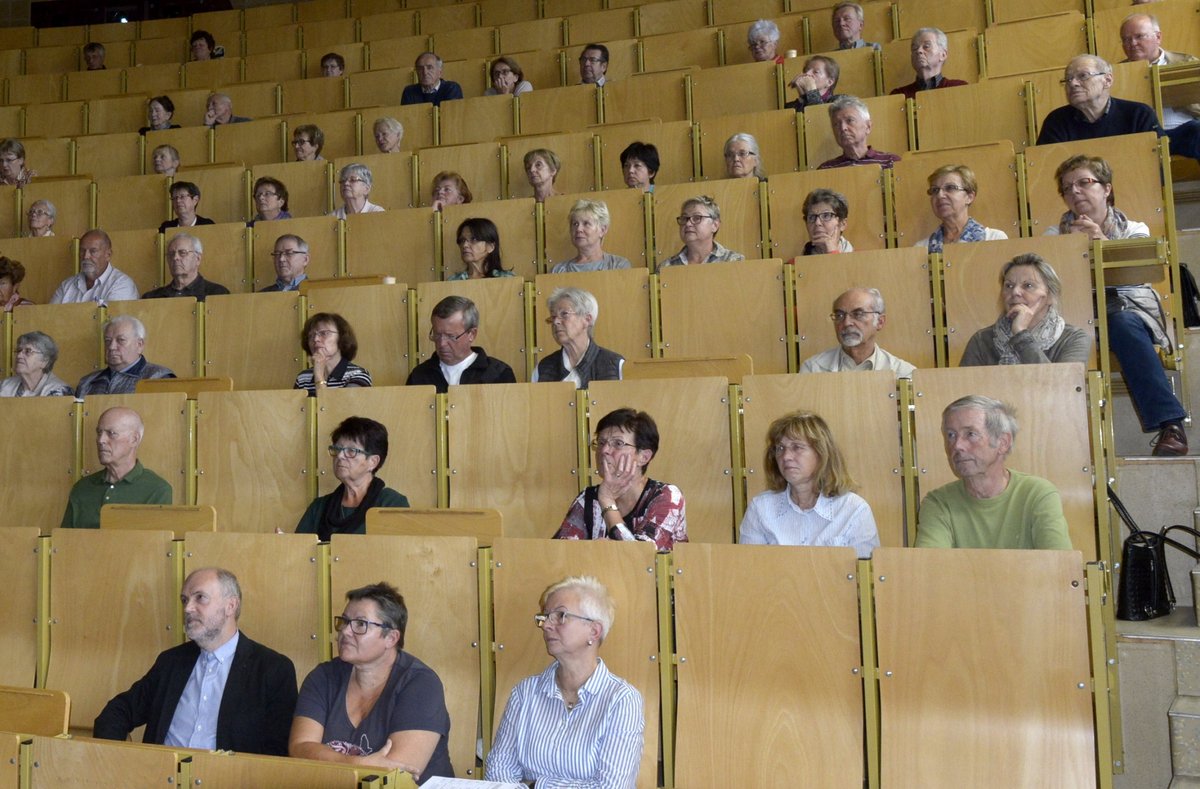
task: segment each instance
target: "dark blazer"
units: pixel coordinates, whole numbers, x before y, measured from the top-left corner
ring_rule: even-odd
[[[443,101],[459,99],[463,99],[463,93],[460,85],[452,81],[443,79],[435,92],[431,93],[425,93],[418,84],[408,85],[402,90],[401,105],[428,103],[439,105]]]
[[[481,347],[472,346],[472,350],[478,355],[475,361],[463,371],[460,381],[462,385],[475,384],[516,383],[515,375],[511,367],[505,362],[488,356]],[[449,385],[441,370],[439,358],[435,355],[413,368],[406,381],[406,385],[434,385],[438,393],[447,393]]]
[[[224,690],[218,716],[216,743],[218,749],[249,753],[287,755],[289,733],[297,697],[297,683],[294,665],[289,658],[257,643],[241,633]],[[111,699],[94,722],[94,737],[104,739],[125,740],[133,729],[145,723],[144,743],[163,744],[177,705],[201,651],[194,642],[189,641],[161,653],[147,674],[126,691]]]

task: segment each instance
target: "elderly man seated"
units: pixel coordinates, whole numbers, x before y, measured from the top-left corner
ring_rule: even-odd
[[[468,384],[516,383],[515,374],[507,363],[488,356],[483,348],[472,345],[478,336],[479,312],[473,301],[463,296],[449,296],[444,298],[432,309],[430,338],[435,350],[435,355],[416,366],[410,373],[406,385],[434,385],[439,393],[447,393],[449,385]]]
[[[927,493],[919,507],[916,547],[1031,549],[1072,549],[1059,492],[1048,480],[1006,468],[1005,461],[1011,451],[1018,427],[1012,406],[981,395],[970,395],[952,402],[942,413],[942,432],[947,459],[959,480]]]
[[[1151,14],[1135,13],[1126,18],[1120,29],[1121,42],[1126,58],[1123,62],[1146,61],[1153,65],[1169,65],[1196,62],[1198,57],[1190,54],[1165,50],[1162,46],[1162,32],[1157,18]],[[1162,107],[1162,126],[1171,143],[1171,153],[1200,159],[1200,102],[1178,107]]]
[[[414,85],[408,85],[403,89],[400,104],[404,105],[426,103],[431,103],[436,106],[444,101],[464,98],[462,88],[457,82],[442,79],[444,61],[433,52],[423,52],[416,60],[414,66],[418,82]]]
[[[51,303],[74,303],[134,300],[138,298],[137,286],[130,277],[111,265],[112,245],[110,237],[102,230],[89,230],[79,241],[79,274],[69,277],[60,284],[51,299]]]
[[[1063,82],[1068,104],[1051,111],[1044,120],[1037,141],[1039,145],[1152,131],[1163,135],[1153,108],[1141,103],[1112,97],[1113,74],[1111,65],[1097,55],[1083,54],[1072,59],[1065,70]]]
[[[798,97],[786,103],[784,108],[790,108],[802,113],[806,107],[830,103],[835,97],[834,91],[840,76],[840,68],[834,59],[820,55],[814,55],[806,61],[802,72],[789,83],[789,87],[797,91]]]
[[[912,83],[893,89],[890,94],[901,94],[908,98],[915,98],[915,94],[919,91],[966,85],[966,81],[946,78],[942,73],[942,68],[948,56],[948,41],[944,32],[936,28],[919,28],[913,36],[910,43],[911,61],[916,77]]]
[[[172,488],[166,481],[143,465],[137,458],[137,452],[144,436],[144,425],[138,413],[126,407],[115,407],[107,410],[101,415],[96,428],[97,457],[103,469],[80,479],[72,488],[61,524],[62,528],[99,528],[101,507],[105,504],[172,504]]]
[[[278,237],[271,255],[276,275],[275,282],[263,288],[258,292],[277,292],[298,291],[301,282],[307,279],[306,271],[310,261],[309,245],[302,237],[292,234],[285,234]]]
[[[146,331],[141,321],[130,315],[119,315],[110,319],[104,324],[103,331],[107,368],[83,376],[76,388],[76,396],[80,398],[88,395],[133,393],[139,380],[177,377],[170,369],[147,361],[143,355],[145,345]]]
[[[226,295],[230,292],[225,286],[206,280],[199,272],[203,254],[203,247],[200,239],[185,233],[179,233],[172,238],[167,248],[166,258],[172,279],[168,284],[143,294],[144,299],[182,297],[191,297],[202,303],[210,295]]]
[[[822,352],[805,360],[800,369],[800,373],[890,370],[899,378],[910,378],[915,366],[886,351],[876,343],[876,336],[884,327],[886,320],[884,299],[879,290],[874,288],[853,288],[842,293],[835,301],[830,316],[840,346]]]
[[[871,164],[879,164],[885,169],[890,169],[893,163],[900,160],[900,155],[874,150],[867,142],[872,129],[872,124],[869,109],[863,101],[853,96],[839,96],[829,104],[829,114],[834,138],[844,154],[821,164],[817,169],[829,169],[848,166]]]
[[[714,239],[720,227],[720,210],[713,198],[700,194],[685,201],[676,220],[679,226],[681,239],[684,244],[681,250],[675,255],[660,262],[658,268],[717,262],[741,261],[745,259],[743,254],[727,249]]]
[[[864,10],[860,4],[848,0],[844,0],[833,7],[831,15],[831,23],[834,35],[838,42],[838,49],[843,50],[870,47],[876,50],[880,50],[880,44],[864,41],[862,35],[865,20]]]
[[[241,123],[251,121],[248,117],[233,115],[233,101],[228,95],[220,93],[213,93],[208,96],[206,104],[206,111],[203,122],[205,126],[213,127],[233,123]]]

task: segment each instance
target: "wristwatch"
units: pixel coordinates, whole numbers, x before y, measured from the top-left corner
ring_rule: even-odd
[[[602,512],[613,511],[619,513],[620,509],[618,505],[615,502],[611,505],[602,507]]]

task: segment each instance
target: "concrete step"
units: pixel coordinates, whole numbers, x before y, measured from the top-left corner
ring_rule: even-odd
[[[1172,763],[1173,772],[1176,777],[1185,776],[1200,779],[1200,696],[1180,696],[1175,699],[1169,712],[1170,720]]]
[[[1200,778],[1181,776],[1176,776],[1171,782],[1168,789],[1200,789]]]

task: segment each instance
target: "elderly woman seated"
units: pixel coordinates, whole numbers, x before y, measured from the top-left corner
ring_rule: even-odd
[[[403,651],[408,612],[402,595],[391,585],[383,582],[347,591],[347,603],[341,615],[334,617],[337,658],[317,666],[302,682],[287,748],[291,757],[336,762],[387,771],[398,769],[411,773],[421,784],[433,776],[454,777],[447,744],[450,722],[442,683],[435,672],[411,654]]]
[[[0,141],[0,185],[26,186],[37,175],[36,171],[25,169],[25,150],[23,144],[18,140],[11,137]]]
[[[512,691],[487,759],[487,781],[525,783],[538,786],[631,787],[635,786],[644,745],[643,700],[638,690],[610,672],[598,653],[613,624],[615,605],[605,587],[593,576],[573,576],[552,584],[541,594],[540,611],[534,618],[553,662],[544,671],[520,681]]]
[[[680,214],[676,219],[684,246],[677,254],[660,262],[657,268],[716,262],[740,261],[745,259],[743,254],[724,248],[715,238],[720,226],[720,211],[714,200],[710,196],[702,195],[691,198],[684,202]]]
[[[147,103],[147,117],[148,125],[139,129],[139,133],[144,136],[148,132],[176,128],[180,128],[179,124],[172,123],[175,107],[172,100],[164,95],[152,97]]]
[[[649,479],[645,471],[659,448],[659,433],[654,421],[647,413],[622,407],[604,416],[597,425],[595,440],[590,444],[595,454],[595,469],[602,482],[589,486],[575,499],[555,537],[559,539],[592,539],[637,540],[653,542],[659,551],[670,551],[676,542],[687,542],[686,511],[683,495],[676,486]]]
[[[20,294],[18,289],[25,276],[25,267],[19,262],[0,255],[0,305],[4,312],[11,312],[14,307],[33,304],[33,302],[25,298]]]
[[[525,80],[523,71],[515,60],[505,55],[494,59],[490,67],[490,74],[491,86],[485,91],[485,95],[491,96],[498,95],[520,95],[534,89],[531,83]]]
[[[620,159],[624,183],[629,187],[652,193],[654,189],[654,182],[661,165],[659,153],[655,145],[638,141],[629,144],[620,154]]]
[[[456,240],[463,266],[461,271],[446,276],[446,281],[455,281],[514,276],[512,271],[503,269],[498,229],[491,220],[484,218],[468,218],[458,225]]]
[[[781,36],[780,30],[776,23],[767,19],[758,19],[747,30],[747,44],[752,58],[757,62],[763,62],[772,61],[777,64],[782,64],[785,59],[783,55],[776,53]]]
[[[39,199],[32,204],[27,213],[28,232],[25,234],[29,237],[53,237],[55,234],[53,230],[57,213],[56,208],[49,200]]]
[[[828,189],[815,189],[807,195],[803,204],[802,210],[809,238],[803,249],[802,255],[853,252],[853,246],[843,235],[847,225],[848,205],[845,197],[839,193]]]
[[[964,165],[946,165],[934,171],[928,178],[929,187],[927,191],[933,212],[941,224],[928,238],[918,241],[916,245],[927,247],[930,252],[942,252],[945,243],[987,241],[1007,239],[1007,234],[1003,231],[986,227],[969,216],[969,209],[977,196],[977,183],[973,171]]]
[[[152,153],[152,165],[154,173],[162,175],[174,176],[181,164],[180,154],[173,146],[164,144],[156,147]]]
[[[292,146],[296,162],[313,161],[323,161],[321,154],[325,140],[325,134],[319,127],[313,124],[301,124],[294,129],[292,139]]]
[[[560,349],[540,360],[533,374],[532,381],[571,381],[579,388],[586,388],[593,380],[621,380],[624,360],[620,354],[601,347],[594,342],[594,331],[599,309],[598,302],[592,294],[579,288],[565,287],[554,290],[547,301],[549,312],[546,320]]]
[[[440,211],[446,206],[468,204],[474,199],[470,189],[464,178],[456,172],[450,171],[443,171],[435,175],[431,184],[431,203],[434,211]]]
[[[523,161],[527,179],[534,192],[534,197],[537,202],[545,202],[545,200],[558,194],[555,188],[556,178],[561,166],[560,158],[552,151],[548,149],[534,149],[525,154]]]
[[[377,476],[388,456],[388,432],[384,425],[371,419],[355,416],[343,420],[331,433],[328,450],[333,462],[333,473],[339,484],[331,494],[314,499],[297,525],[296,533],[316,533],[321,541],[329,541],[332,534],[365,534],[366,513],[370,509],[380,507],[409,507],[405,496],[390,488]]]
[[[24,333],[17,338],[14,369],[15,374],[0,383],[0,397],[24,397],[72,395],[72,387],[51,372],[59,354],[57,346],[51,337],[39,331]]]
[[[724,156],[727,178],[734,178],[755,177],[761,180],[766,180],[767,174],[760,153],[760,148],[756,139],[753,135],[746,133],[737,133],[728,138],[724,145]]]
[[[254,202],[257,212],[249,224],[253,226],[257,221],[270,221],[288,219],[292,218],[288,208],[288,191],[286,185],[279,180],[268,176],[264,176],[257,179],[254,185],[253,194]]]
[[[339,183],[344,205],[336,210],[331,214],[339,219],[346,219],[348,215],[366,213],[381,212],[385,210],[382,206],[371,203],[368,198],[373,186],[373,179],[370,169],[361,163],[352,163],[344,166],[341,170],[339,176]]]
[[[827,424],[818,414],[797,410],[775,420],[769,427],[763,464],[769,490],[756,496],[747,508],[740,527],[739,543],[814,546],[844,546],[854,548],[860,558],[869,558],[874,548],[881,545],[870,505],[853,491],[855,485]]]
[[[604,252],[602,245],[610,225],[610,216],[606,202],[581,199],[574,204],[569,215],[569,226],[577,255],[570,260],[556,264],[551,268],[551,273],[568,273],[631,268],[630,262],[623,257]]]
[[[401,143],[404,133],[404,126],[396,119],[390,116],[378,118],[373,125],[373,136],[380,153],[398,153],[401,149]]]
[[[829,103],[836,97],[834,91],[840,76],[840,68],[835,60],[827,56],[818,55],[810,57],[805,63],[803,71],[789,83],[789,87],[797,91],[798,97],[784,106],[802,112],[806,107]]]
[[[1000,275],[1002,314],[993,325],[980,330],[971,337],[960,362],[961,367],[1006,364],[1036,364],[1060,362],[1088,362],[1093,342],[1092,333],[1066,323],[1058,311],[1062,285],[1052,266],[1038,255],[1030,253],[1017,256],[1003,266]]]
[[[307,320],[300,334],[301,349],[311,358],[311,367],[297,375],[293,388],[307,390],[310,396],[316,396],[319,389],[331,388],[371,387],[372,383],[369,371],[351,363],[358,350],[356,337],[349,323],[340,314],[320,312],[313,315]]]

